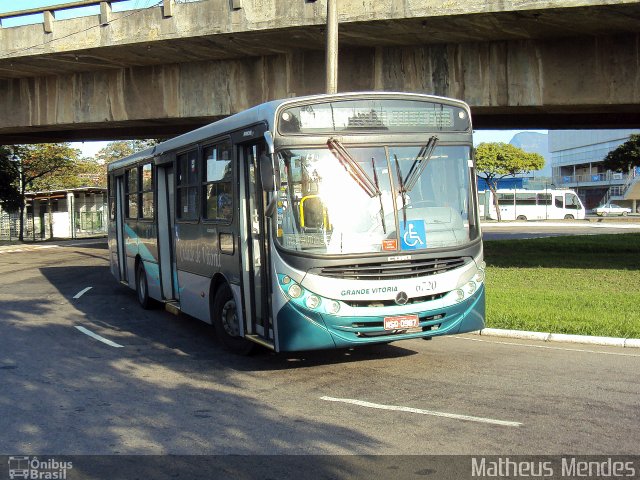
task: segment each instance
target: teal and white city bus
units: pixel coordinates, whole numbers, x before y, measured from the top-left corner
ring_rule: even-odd
[[[337,348],[474,331],[484,327],[485,306],[483,250],[479,223],[469,106],[460,101],[419,94],[372,92],[301,97],[265,103],[109,164],[110,234],[109,243],[112,272],[118,280],[136,290],[140,304],[146,308],[157,302],[212,324],[226,348],[244,354],[257,343],[279,351]]]

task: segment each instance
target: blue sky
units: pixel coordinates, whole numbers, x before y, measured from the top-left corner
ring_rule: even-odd
[[[70,0],[0,0],[0,13],[13,12],[19,10],[26,10],[34,8],[64,4],[70,2]],[[112,4],[113,11],[120,11],[138,8],[145,8],[157,4],[160,0],[127,0],[129,1],[117,2]],[[93,6],[91,7],[84,7],[68,10],[56,12],[56,19],[64,19],[74,17],[90,15],[94,15],[99,13],[99,6]],[[4,19],[2,22],[3,27],[8,27],[34,23],[38,23],[42,21],[42,14],[37,14],[16,18]]]

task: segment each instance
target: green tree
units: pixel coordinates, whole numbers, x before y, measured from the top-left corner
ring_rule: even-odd
[[[157,144],[159,140],[152,139],[147,140],[138,140],[116,141],[109,143],[96,154],[96,160],[100,163],[107,164],[133,154]]]
[[[18,176],[17,181],[19,192],[19,240],[23,241],[25,200],[25,191],[34,190],[39,181],[41,186],[47,177],[67,171],[71,171],[80,154],[79,150],[73,148],[67,143],[54,143],[50,144],[17,145],[12,147],[14,153],[18,160]]]
[[[86,187],[106,187],[106,166],[101,164],[90,158],[85,158],[76,161],[68,168],[64,168],[36,180],[32,183],[31,190],[40,191]]]
[[[629,140],[607,154],[604,159],[604,167],[610,170],[621,172],[627,172],[631,170],[631,168],[640,166],[640,134],[632,134]]]
[[[496,193],[499,181],[506,177],[541,169],[544,165],[545,161],[541,154],[533,153],[528,153],[523,150],[512,145],[500,142],[479,144],[475,150],[476,168],[478,175],[486,181],[489,188],[493,195],[498,221],[501,221],[499,202]]]

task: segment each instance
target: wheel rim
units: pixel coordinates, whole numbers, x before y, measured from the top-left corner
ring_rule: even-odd
[[[239,328],[239,324],[236,309],[235,301],[231,299],[226,302],[225,303],[222,309],[221,319],[223,328],[228,335],[234,337],[239,337],[240,333]]]

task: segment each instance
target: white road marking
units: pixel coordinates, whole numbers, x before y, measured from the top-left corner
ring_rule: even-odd
[[[94,287],[86,287],[86,288],[77,293],[73,298],[73,299],[77,299],[81,297],[83,295],[88,291]]]
[[[123,345],[118,344],[95,333],[81,326],[75,326],[76,330],[77,329],[83,333],[97,340],[110,346],[118,348],[123,348]]]
[[[457,414],[420,409],[410,407],[378,404],[354,399],[338,398],[323,396],[321,400],[351,404],[370,408],[394,411],[406,412],[454,419],[499,425],[504,426],[519,427],[523,423],[517,422],[500,420],[488,418]]]
[[[488,340],[455,336],[451,336],[449,337],[445,336],[442,338],[452,338],[487,343],[525,347],[566,351],[570,351],[588,353],[619,356],[640,357],[639,354],[599,351],[585,349],[569,348],[558,347],[543,345],[539,345],[527,344],[511,342]]]

